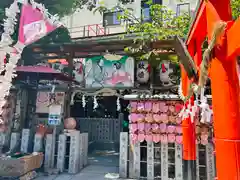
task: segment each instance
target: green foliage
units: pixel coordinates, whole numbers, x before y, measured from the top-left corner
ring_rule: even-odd
[[[127,34],[133,33],[136,34],[136,39],[135,37],[134,44],[130,47],[126,47],[124,51],[141,54],[141,59],[147,59],[152,56],[155,50],[150,51],[149,47],[149,43],[154,41],[171,39],[174,36],[178,36],[183,37],[187,34],[190,22],[190,17],[188,13],[183,14],[178,16],[175,15],[177,14],[165,6],[158,4],[154,4],[150,1],[145,2],[150,5],[150,11],[151,21],[143,21],[144,17],[138,18],[134,16],[133,10],[125,7],[120,4],[115,7],[111,9],[107,9],[103,4],[95,10],[102,13],[116,10],[120,11],[119,16],[118,14],[118,19],[127,24]]]
[[[234,19],[237,19],[240,15],[240,0],[231,0],[232,4],[231,3],[232,7],[232,14]]]
[[[149,42],[160,40],[170,39],[175,35],[179,36],[183,38],[187,35],[189,29],[191,18],[187,12],[179,16],[176,16],[176,13],[164,6],[157,4],[153,4],[151,0],[146,0],[146,3],[150,5],[150,13],[152,21],[146,22],[143,21],[144,17],[137,19],[134,15],[133,10],[129,9],[125,7],[121,4],[119,4],[115,7],[111,9],[107,9],[103,4],[95,10],[101,13],[118,10],[123,12],[119,14],[119,20],[127,23],[127,34],[131,33],[135,33],[137,36],[135,40],[134,39],[134,44],[130,47],[126,47],[124,51],[128,52],[141,54],[141,59],[147,59],[152,56],[154,50],[149,52]],[[240,0],[232,0],[232,11],[234,19],[237,19],[240,15]],[[124,3],[126,4],[130,2],[130,0],[125,0]],[[179,0],[180,2],[184,2],[184,0]],[[172,59],[176,62],[175,58]],[[124,38],[124,36],[121,37]]]

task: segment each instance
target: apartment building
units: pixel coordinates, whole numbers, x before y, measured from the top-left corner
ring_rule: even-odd
[[[125,27],[124,23],[120,22],[117,17],[119,12],[113,12],[102,14],[98,12],[94,13],[86,8],[78,10],[71,15],[63,18],[63,22],[65,23],[66,27],[68,27],[72,38],[95,36],[101,35],[108,34],[120,33],[125,31]],[[183,3],[179,0],[153,0],[153,3],[160,4],[166,6],[172,10],[179,14],[184,11],[186,12],[193,13],[197,6],[198,0],[185,0]],[[131,0],[133,1],[125,6],[132,9],[133,9],[133,13],[135,17],[139,18],[144,17],[144,20],[148,20],[150,18],[149,13],[149,6],[142,0]],[[109,8],[113,8],[117,4],[118,0],[93,0],[97,7],[101,1],[105,6]]]

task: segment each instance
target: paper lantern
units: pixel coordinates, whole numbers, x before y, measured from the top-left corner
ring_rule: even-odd
[[[137,69],[136,73],[137,79],[137,81],[141,84],[147,83],[149,81],[150,73],[149,73],[150,71],[148,62],[145,62],[143,61],[139,63]]]
[[[76,127],[76,120],[73,118],[71,117],[64,120],[64,128],[68,130],[74,130]]]
[[[170,75],[173,71],[172,67],[171,69],[170,66],[170,61],[164,60],[160,63],[159,68],[159,77],[161,82],[163,86],[167,86],[172,84],[171,81]]]

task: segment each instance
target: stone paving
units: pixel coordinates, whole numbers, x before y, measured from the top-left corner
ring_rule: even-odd
[[[69,175],[71,174],[63,173],[58,175],[42,176],[35,179],[37,180],[107,180],[104,178],[107,173],[118,173],[118,167],[110,166],[94,165],[90,165],[85,168],[79,173],[74,175]]]

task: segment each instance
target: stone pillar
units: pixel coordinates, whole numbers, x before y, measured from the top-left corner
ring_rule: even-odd
[[[213,151],[214,151],[213,145],[212,143],[208,143],[206,146],[206,164],[207,176],[207,180],[211,180],[215,178],[215,162],[214,155]]]
[[[11,150],[15,150],[13,149],[19,148],[20,142],[20,133],[14,132],[11,134],[10,149]]]
[[[182,166],[183,168],[182,163],[183,163],[182,160],[182,144],[175,143],[175,180],[183,180],[183,170]]]
[[[70,150],[69,163],[69,167],[68,172],[71,174],[75,174],[79,172],[79,168],[80,154],[79,150],[80,148],[80,133],[79,131],[75,131],[70,134]]]
[[[161,180],[167,180],[169,179],[168,174],[168,144],[166,143],[161,143]]]
[[[34,144],[33,151],[35,152],[39,152],[43,151],[43,139],[42,135],[38,134],[35,134],[34,139]]]
[[[128,154],[128,133],[126,132],[121,132],[120,135],[120,152],[119,159],[120,157],[119,162],[119,174],[121,178],[127,178],[127,164],[128,160],[127,162]]]
[[[52,154],[53,150],[52,152],[53,144],[52,146],[53,139],[53,135],[51,134],[47,134],[46,138],[45,151],[45,155],[44,166],[44,170],[47,171],[51,168],[54,168],[50,165],[52,165],[52,156],[54,156],[54,154]]]
[[[30,129],[23,129],[22,132],[21,147],[21,152],[27,153],[28,151],[29,144],[30,134]]]
[[[134,178],[139,179],[140,179],[140,171],[141,173],[140,164],[141,157],[140,154],[140,142],[136,142],[133,146],[133,152],[134,150],[133,155],[133,170]]]
[[[152,142],[147,142],[147,180],[154,180],[154,143]]]
[[[61,172],[63,172],[65,167],[65,163],[66,147],[66,141],[67,139],[65,134],[60,134],[59,137],[58,148],[57,163],[57,169]]]

